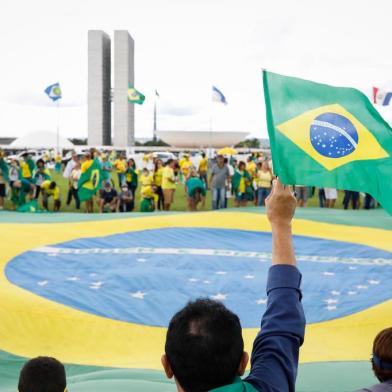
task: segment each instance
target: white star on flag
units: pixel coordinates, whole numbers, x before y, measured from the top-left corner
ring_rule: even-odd
[[[261,298],[261,299],[256,300],[256,304],[259,305],[265,304],[267,303],[267,299],[265,299]]]
[[[372,285],[377,285],[381,282],[378,280],[368,280],[368,283]]]
[[[198,282],[199,280],[200,279],[192,278],[187,279],[191,282]]]
[[[91,289],[95,289],[96,290],[100,289],[103,283],[104,282],[99,281],[97,282],[90,283],[92,284],[88,287]]]
[[[329,305],[335,304],[338,303],[338,300],[329,298],[323,301]]]
[[[42,281],[40,281],[36,283],[40,286],[44,286],[48,284],[48,281],[46,280]]]
[[[357,285],[356,288],[360,290],[362,289],[366,289],[369,287],[365,285]]]
[[[137,262],[141,262],[142,263],[146,262],[146,259],[144,258],[139,258],[138,257]]]
[[[329,305],[325,308],[329,311],[332,311],[337,309],[337,307],[335,306]]]
[[[211,299],[219,301],[222,301],[226,299],[227,298],[227,294],[218,293],[215,295],[211,296]]]
[[[253,275],[245,275],[244,278],[247,279],[253,279],[256,277]]]
[[[130,295],[131,297],[137,299],[141,299],[143,300],[145,295],[147,294],[145,293],[140,291],[136,291],[138,292],[130,293]]]
[[[208,280],[204,280],[203,283],[205,284],[209,284],[212,283]]]
[[[228,273],[225,271],[219,271],[215,273],[218,275],[224,275]]]
[[[66,278],[67,281],[79,281],[80,279],[79,277],[75,276],[71,277]]]
[[[323,272],[323,275],[328,276],[333,276],[336,274],[333,272],[329,272],[325,271],[327,272]]]
[[[354,266],[349,266],[349,269],[351,270],[355,270],[358,268]]]
[[[348,295],[355,295],[358,293],[355,291],[348,291]]]
[[[340,295],[340,292],[338,291],[333,290],[329,293],[331,293],[331,295],[338,296]]]

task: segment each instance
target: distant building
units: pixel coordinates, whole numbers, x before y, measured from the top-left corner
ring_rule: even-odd
[[[123,148],[134,145],[134,105],[128,103],[128,84],[134,85],[134,42],[127,30],[118,30],[114,32],[114,88],[111,90],[111,41],[109,35],[102,31],[91,29],[88,33],[88,144],[92,146],[97,145],[112,145],[112,127],[111,102],[114,101],[113,130],[113,143],[115,147]]]
[[[233,146],[244,140],[250,134],[246,132],[224,132],[188,131],[157,131],[157,137],[171,146],[182,148],[220,148],[229,146]]]
[[[111,145],[111,49],[111,43],[110,38],[105,32],[97,30],[90,30],[88,33],[88,145]]]

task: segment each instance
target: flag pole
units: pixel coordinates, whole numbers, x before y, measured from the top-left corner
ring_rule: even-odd
[[[60,120],[60,102],[59,98],[56,103],[57,105],[57,123],[56,140],[56,144],[57,154],[59,154],[60,153],[59,148],[59,138],[60,128],[59,124]]]
[[[209,119],[209,155],[211,155],[212,145],[212,139],[213,121],[213,102],[212,97],[210,101]]]
[[[157,140],[157,92],[155,89],[154,106],[154,114],[153,131],[153,141],[156,142]]]

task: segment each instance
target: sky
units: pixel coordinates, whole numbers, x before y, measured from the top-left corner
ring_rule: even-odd
[[[158,104],[158,130],[208,130],[212,113],[213,129],[217,131],[244,131],[255,137],[267,137],[261,74],[262,67],[275,72],[338,86],[357,87],[370,96],[372,85],[392,90],[392,62],[390,17],[392,13],[392,2],[388,0],[273,0],[164,0],[2,0],[0,18],[0,46],[2,50],[0,66],[0,136],[20,136],[36,130],[56,130],[58,120],[62,137],[87,138],[87,33],[89,29],[103,30],[113,37],[113,29],[127,29],[135,40],[135,87],[147,96],[144,105],[136,105],[136,137],[152,137],[154,90],[158,90],[160,97]],[[59,111],[43,92],[48,85],[60,81],[63,95]],[[211,103],[211,85],[217,86],[225,95],[228,102],[227,106]],[[386,120],[392,125],[392,107],[376,107]]]

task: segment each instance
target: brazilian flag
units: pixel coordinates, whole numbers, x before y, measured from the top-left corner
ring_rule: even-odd
[[[90,165],[84,173],[82,173],[78,182],[78,193],[80,201],[85,201],[90,199],[95,195],[99,188],[101,183],[101,166],[100,162],[96,159],[92,160]]]
[[[392,215],[392,184],[390,180],[392,172],[392,129],[383,119],[365,95],[354,88],[334,87],[300,79],[263,71],[263,80],[268,130],[270,139],[274,171],[284,183],[335,188],[370,193]]]
[[[145,99],[145,96],[137,90],[133,86],[129,84],[128,89],[128,101],[129,103],[138,104],[142,105]]]

